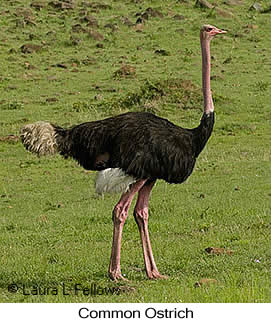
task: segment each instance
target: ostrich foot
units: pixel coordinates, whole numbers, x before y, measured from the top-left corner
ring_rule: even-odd
[[[166,279],[170,278],[166,275],[164,275],[160,274],[157,270],[151,270],[153,271],[148,271],[147,274],[148,278],[151,279],[155,280],[156,279]]]
[[[111,280],[116,281],[128,281],[128,279],[124,278],[121,273],[120,271],[111,271],[113,272],[109,272],[109,276]]]

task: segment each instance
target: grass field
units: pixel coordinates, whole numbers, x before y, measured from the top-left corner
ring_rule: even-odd
[[[253,0],[216,0],[218,8],[206,9],[194,6],[196,1],[183,0],[123,1],[40,1],[12,0],[1,6],[0,35],[0,92],[0,251],[0,302],[271,302],[271,252],[270,243],[271,221],[271,151],[270,146],[271,92],[271,13],[269,0],[260,1],[264,13],[249,9]],[[216,112],[216,122],[213,135],[199,158],[194,172],[187,182],[181,185],[170,185],[161,181],[156,184],[151,198],[149,227],[155,259],[160,272],[169,276],[168,280],[150,281],[146,278],[138,230],[131,215],[124,226],[121,264],[122,270],[130,282],[113,283],[106,277],[111,248],[112,228],[111,213],[119,195],[98,197],[94,190],[95,173],[86,171],[72,161],[60,158],[38,158],[26,152],[18,139],[20,128],[27,123],[44,120],[68,126],[128,111],[151,111],[187,128],[198,126],[202,112],[201,77],[201,62],[199,40],[199,27],[206,22],[229,31],[225,36],[216,38],[212,43],[212,86]],[[225,253],[216,255],[205,252],[209,246],[234,251],[231,255]],[[212,279],[211,283],[194,287],[201,279]],[[74,291],[77,284],[87,290]],[[97,288],[100,295],[93,295],[93,288]],[[136,20],[142,16],[143,24]]]

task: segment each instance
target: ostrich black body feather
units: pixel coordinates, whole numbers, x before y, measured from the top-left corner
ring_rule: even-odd
[[[67,130],[55,126],[59,152],[66,157],[71,157],[87,170],[102,170],[108,168],[120,168],[128,175],[132,176],[138,179],[163,179],[170,183],[180,183],[186,180],[193,170],[197,158],[207,142],[211,134],[214,123],[214,113],[207,114],[203,114],[200,124],[196,129],[185,129],[177,126],[167,120],[150,113],[142,112],[131,112],[98,121],[84,123],[73,127]]]

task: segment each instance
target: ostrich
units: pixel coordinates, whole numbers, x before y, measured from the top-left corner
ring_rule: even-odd
[[[96,189],[97,193],[114,192],[122,192],[121,198],[114,208],[112,217],[113,223],[113,234],[112,249],[108,273],[112,280],[126,279],[121,275],[120,259],[121,245],[123,226],[128,215],[128,211],[134,196],[138,193],[136,204],[134,210],[134,217],[139,230],[142,244],[146,274],[151,279],[167,278],[160,274],[154,260],[148,229],[148,209],[150,194],[157,179],[162,179],[169,183],[182,183],[191,175],[197,158],[207,142],[212,132],[214,123],[214,108],[210,86],[210,41],[215,35],[227,32],[210,25],[204,25],[200,31],[200,37],[202,57],[202,84],[204,103],[204,110],[199,126],[193,129],[186,129],[175,125],[169,121],[151,113],[141,112],[131,112],[97,121],[83,123],[67,129],[45,122],[38,122],[27,125],[21,130],[21,139],[26,149],[40,156],[58,153],[65,157],[70,157],[76,160],[85,169],[99,171],[96,181]]]

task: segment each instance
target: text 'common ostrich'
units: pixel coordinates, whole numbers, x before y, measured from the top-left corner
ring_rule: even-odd
[[[165,278],[158,271],[153,256],[148,230],[148,208],[150,193],[157,179],[162,179],[170,183],[183,183],[192,172],[197,158],[207,142],[213,129],[214,121],[214,108],[210,86],[210,41],[216,34],[222,34],[226,32],[210,25],[204,25],[200,32],[200,37],[202,57],[202,83],[204,102],[204,112],[199,126],[193,129],[184,129],[173,124],[169,121],[150,113],[140,112],[131,112],[98,121],[84,123],[66,130],[62,128],[46,122],[39,122],[27,125],[21,131],[22,142],[28,150],[39,155],[59,153],[66,157],[71,157],[87,170],[95,170],[99,171],[96,183],[96,189],[98,193],[109,192],[124,192],[113,210],[113,222],[114,226],[111,258],[109,268],[109,275],[112,280],[124,279],[121,273],[120,258],[122,231],[133,197],[138,193],[137,200],[134,211],[134,217],[139,229],[142,243],[146,273],[150,279]]]

